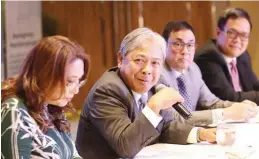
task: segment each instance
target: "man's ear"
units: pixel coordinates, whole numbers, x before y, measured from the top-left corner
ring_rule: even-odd
[[[122,53],[119,51],[117,54],[117,61],[118,67],[120,67],[122,63],[123,57]]]
[[[216,36],[218,37],[221,32],[221,30],[218,26],[216,29]]]

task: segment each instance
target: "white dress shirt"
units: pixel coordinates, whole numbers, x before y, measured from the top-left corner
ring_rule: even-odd
[[[162,116],[161,115],[157,115],[153,110],[149,108],[150,107],[146,105],[142,110],[142,112],[147,119],[149,120],[152,125],[156,128],[161,121],[162,120]],[[189,134],[187,139],[187,143],[197,143],[197,133],[198,127],[194,127]],[[141,97],[142,95],[147,96],[148,96],[148,93],[140,94],[135,92],[131,90],[133,94],[133,95],[138,107],[139,107],[138,102],[138,101]]]

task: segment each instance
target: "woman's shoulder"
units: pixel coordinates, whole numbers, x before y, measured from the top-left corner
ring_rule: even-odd
[[[31,116],[28,111],[28,109],[22,100],[16,97],[11,97],[2,102],[1,107],[1,121],[7,126],[13,124],[15,121],[16,125],[12,128],[17,128],[17,126],[21,124],[24,125],[24,124],[32,126],[33,125],[37,125],[35,121]]]
[[[1,106],[3,111],[3,109],[10,110],[17,110],[21,109],[26,111],[28,110],[23,101],[24,100],[19,99],[21,98],[15,97],[11,97],[2,102]]]

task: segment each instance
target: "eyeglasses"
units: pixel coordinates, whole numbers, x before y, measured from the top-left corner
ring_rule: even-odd
[[[232,39],[236,39],[238,36],[241,40],[242,41],[248,41],[248,40],[250,36],[250,34],[246,33],[240,33],[232,29],[226,31],[225,30],[221,30],[224,31],[226,33],[228,38]]]
[[[68,81],[66,82],[66,86],[71,92],[71,90],[75,90],[76,88],[80,89],[86,82],[86,80],[84,80],[82,81],[78,83],[79,82],[74,82]]]
[[[128,61],[132,61],[139,67],[144,67],[144,64],[145,66],[148,62],[148,60],[140,57],[136,57]],[[151,60],[151,64],[153,68],[154,67],[155,68],[160,66],[162,62],[162,60]]]
[[[177,41],[175,42],[169,42],[167,43],[171,44],[174,50],[181,51],[183,50],[185,46],[187,47],[188,51],[194,51],[196,49],[197,45],[196,43],[186,43]]]

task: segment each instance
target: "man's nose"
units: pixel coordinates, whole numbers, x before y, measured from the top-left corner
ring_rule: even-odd
[[[152,63],[148,62],[144,65],[144,69],[143,67],[142,72],[145,74],[151,74],[152,68],[151,64]]]
[[[182,52],[184,55],[189,53],[189,51],[187,47],[187,45],[184,45],[182,49]]]

